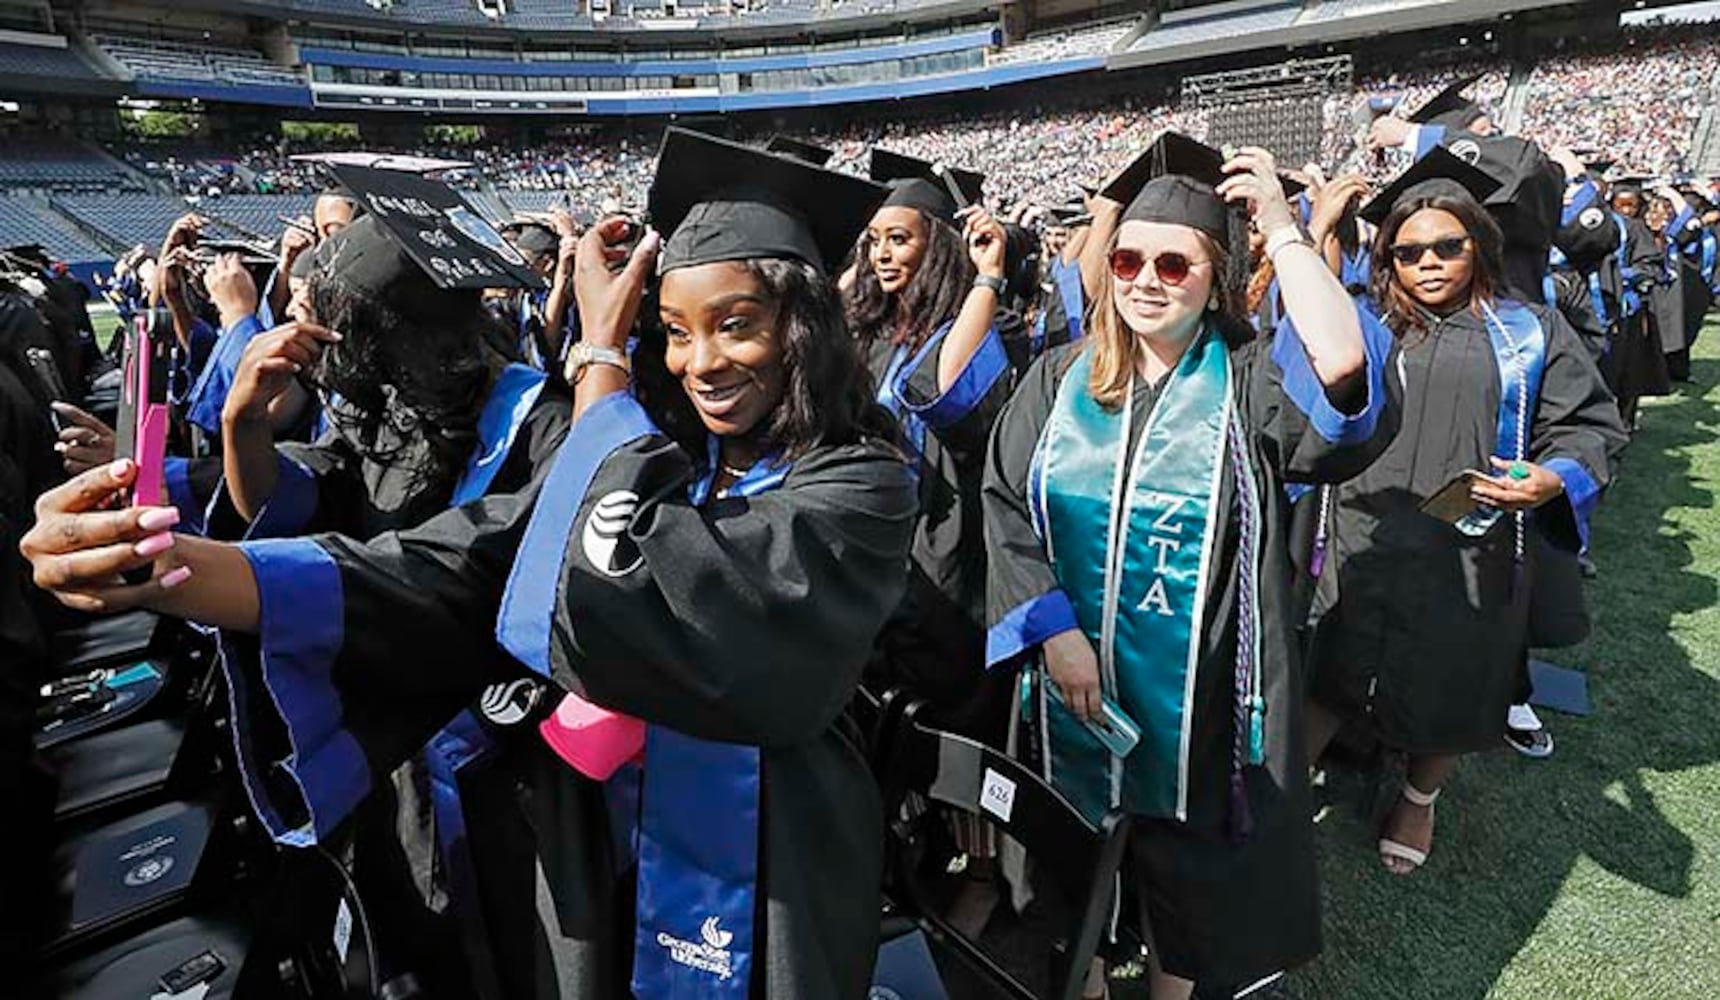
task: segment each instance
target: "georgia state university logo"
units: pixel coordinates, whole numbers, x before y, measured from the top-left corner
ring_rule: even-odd
[[[455,228],[469,239],[489,249],[515,266],[525,266],[525,258],[486,220],[462,205],[444,209],[444,213]]]
[[[514,681],[492,685],[485,689],[480,699],[479,708],[485,719],[499,726],[512,726],[526,718],[536,707],[541,695],[541,689],[535,681],[528,679],[519,679]]]
[[[706,918],[701,925],[698,942],[686,941],[662,932],[657,935],[657,943],[668,951],[670,959],[676,963],[717,976],[721,981],[733,977],[733,959],[728,947],[733,942],[733,934],[720,928],[720,917],[713,915]]]
[[[1604,213],[1597,207],[1591,207],[1581,212],[1578,218],[1579,224],[1585,229],[1592,230],[1598,228],[1604,222]]]
[[[1472,166],[1480,160],[1481,152],[1478,142],[1468,139],[1462,139],[1452,143],[1448,148],[1450,153]]]
[[[639,495],[629,490],[616,490],[601,498],[593,508],[587,520],[582,536],[582,550],[592,566],[607,576],[621,577],[635,570],[643,561],[642,553],[626,534],[640,503]]]

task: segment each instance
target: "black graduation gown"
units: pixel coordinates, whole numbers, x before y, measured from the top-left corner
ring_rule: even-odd
[[[0,874],[0,958],[26,961],[35,943],[40,922],[38,903],[46,903],[48,860],[54,784],[33,750],[38,690],[50,667],[43,618],[44,595],[33,586],[30,570],[17,546],[34,522],[33,510],[36,497],[56,480],[59,469],[52,447],[53,435],[41,406],[9,363],[0,360],[0,801],[7,803],[7,822],[0,825],[0,855],[9,859]]]
[[[331,842],[348,864],[372,918],[375,946],[385,980],[411,970],[421,982],[434,983],[435,996],[500,998],[519,994],[530,983],[512,978],[518,963],[495,961],[497,934],[484,935],[475,914],[486,908],[476,899],[454,899],[433,794],[434,772],[419,752],[393,770],[354,811]],[[448,508],[453,489],[421,482],[409,465],[419,452],[409,448],[379,458],[352,443],[337,425],[312,444],[284,442],[276,446],[279,476],[274,494],[249,523],[239,515],[222,480],[216,483],[202,530],[209,537],[226,540],[290,537],[325,532],[365,541],[389,531],[415,527]],[[460,772],[460,795],[480,898],[486,893],[485,878],[508,858],[521,840],[530,841],[530,819],[511,799],[517,784],[571,779],[537,761],[543,745],[526,733],[486,726],[497,748],[481,765]],[[539,393],[519,426],[487,489],[492,494],[524,490],[566,433],[570,404],[565,394],[547,390]],[[198,481],[212,459],[191,462],[189,480]]]
[[[1621,402],[1645,396],[1667,395],[1672,391],[1662,343],[1656,329],[1653,290],[1664,268],[1664,260],[1654,235],[1640,219],[1622,216],[1626,235],[1623,262],[1631,272],[1619,276],[1621,285],[1628,284],[1636,290],[1641,302],[1639,311],[1625,319],[1615,337],[1611,360],[1616,371],[1615,390]]]
[[[1008,712],[1000,701],[1006,685],[994,684],[984,671],[985,555],[980,498],[986,447],[994,422],[1015,383],[1009,355],[1028,339],[1017,315],[1000,311],[980,350],[948,391],[940,394],[937,383],[938,347],[946,330],[937,333],[893,372],[898,347],[881,338],[863,344],[864,358],[885,404],[899,415],[910,452],[919,451],[919,508],[907,594],[879,640],[877,654],[868,671],[868,682],[882,692],[897,684],[932,702],[939,725],[1001,747]]]
[[[1187,823],[1137,817],[1132,828],[1132,875],[1167,970],[1211,987],[1237,989],[1313,958],[1320,949],[1319,911],[1308,800],[1302,710],[1305,688],[1296,635],[1301,619],[1292,590],[1289,543],[1291,513],[1285,483],[1341,482],[1363,469],[1391,438],[1394,417],[1382,371],[1390,345],[1383,329],[1375,327],[1370,346],[1367,406],[1346,419],[1320,394],[1292,401],[1270,340],[1256,341],[1232,352],[1237,411],[1249,444],[1263,519],[1259,574],[1266,764],[1243,770],[1254,831],[1239,845],[1228,833],[1240,568],[1235,472],[1226,461],[1216,502],[1221,512],[1195,681]],[[989,657],[993,669],[1037,660],[1041,636],[1019,611],[1061,591],[1053,568],[1032,526],[1027,490],[1032,457],[1078,344],[1051,351],[1028,371],[1000,418],[990,447],[984,491],[988,560]],[[1155,400],[1156,392],[1138,380],[1133,437],[1137,439]],[[1303,350],[1293,333],[1280,332],[1277,342],[1292,351]],[[1035,738],[1025,732],[1017,744],[1031,760]]]
[[[763,776],[760,857],[763,955],[756,962],[753,996],[859,998],[869,984],[877,938],[882,816],[875,783],[838,722],[879,628],[900,599],[913,521],[913,492],[898,452],[881,443],[815,447],[795,462],[783,483],[768,493],[692,506],[686,490],[695,477],[694,458],[654,430],[620,443],[582,422],[566,444],[597,460],[571,528],[563,557],[550,633],[550,663],[555,683],[606,707],[701,738],[760,746]],[[492,638],[502,593],[542,481],[531,492],[483,499],[440,515],[418,528],[362,544],[333,535],[248,548],[263,599],[261,644],[278,671],[273,700],[251,698],[253,756],[286,762],[280,722],[313,715],[325,721],[320,754],[306,754],[269,772],[269,797],[287,824],[304,823],[319,801],[361,795],[371,776],[389,771],[488,684],[520,678],[526,670]],[[612,853],[601,787],[579,779],[523,803],[539,834],[516,858],[519,884],[534,892],[552,942],[521,928],[513,957],[535,996],[625,996],[633,929],[620,915],[633,897]],[[619,577],[591,567],[581,540],[598,500],[629,489],[641,498],[626,534],[640,561]],[[290,766],[316,779],[309,797],[281,771]],[[332,620],[319,636],[288,623]],[[293,659],[305,648],[320,651],[313,661]]]
[[[1376,463],[1336,491],[1326,573],[1336,573],[1336,599],[1316,602],[1320,623],[1312,679],[1315,698],[1348,719],[1365,722],[1385,744],[1417,753],[1458,753],[1499,747],[1509,705],[1521,694],[1526,666],[1529,602],[1536,559],[1514,574],[1515,523],[1507,516],[1482,538],[1472,539],[1419,510],[1419,504],[1466,468],[1492,472],[1488,459],[1496,452],[1501,391],[1498,363],[1484,320],[1464,309],[1400,349],[1404,420],[1397,436]],[[1527,440],[1528,460],[1555,469],[1568,491],[1533,514],[1528,527],[1569,553],[1586,542],[1586,516],[1608,478],[1609,453],[1624,442],[1618,412],[1585,349],[1557,312],[1530,304],[1545,336],[1545,366]]]

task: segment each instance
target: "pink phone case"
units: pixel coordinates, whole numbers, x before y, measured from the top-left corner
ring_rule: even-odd
[[[170,409],[165,403],[152,401],[151,390],[157,388],[150,384],[153,367],[151,363],[152,345],[145,344],[144,358],[138,367],[138,377],[134,459],[139,467],[133,493],[135,504],[152,505],[160,503],[163,495],[165,453]]]
[[[558,756],[580,773],[596,780],[606,780],[623,765],[641,756],[645,742],[645,725],[641,720],[602,708],[576,695],[567,694],[552,714],[539,723],[540,735]]]

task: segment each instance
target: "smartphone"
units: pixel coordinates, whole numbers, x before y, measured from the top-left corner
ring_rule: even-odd
[[[1091,734],[1114,756],[1120,758],[1127,757],[1137,746],[1141,735],[1138,725],[1108,697],[1103,697],[1099,718],[1082,722]],[[1060,688],[1050,680],[1047,674],[1041,672],[1041,680],[1052,698],[1060,704],[1064,704]]]
[[[1419,505],[1420,511],[1449,524],[1455,524],[1477,509],[1478,505],[1470,494],[1476,481],[1490,478],[1487,474],[1473,469],[1466,469],[1459,473]]]
[[[169,422],[168,386],[174,337],[171,313],[163,307],[141,310],[126,333],[122,366],[123,379],[115,431],[115,455],[130,455],[138,466],[138,475],[127,499],[133,505],[154,505],[161,501],[164,480],[163,471]]]

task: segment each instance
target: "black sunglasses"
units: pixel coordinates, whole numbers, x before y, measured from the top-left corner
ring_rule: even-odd
[[[1453,261],[1462,258],[1470,242],[1470,238],[1466,236],[1455,236],[1441,239],[1428,243],[1407,243],[1395,244],[1390,247],[1390,254],[1400,266],[1410,266],[1419,263],[1430,249],[1440,261]]]

